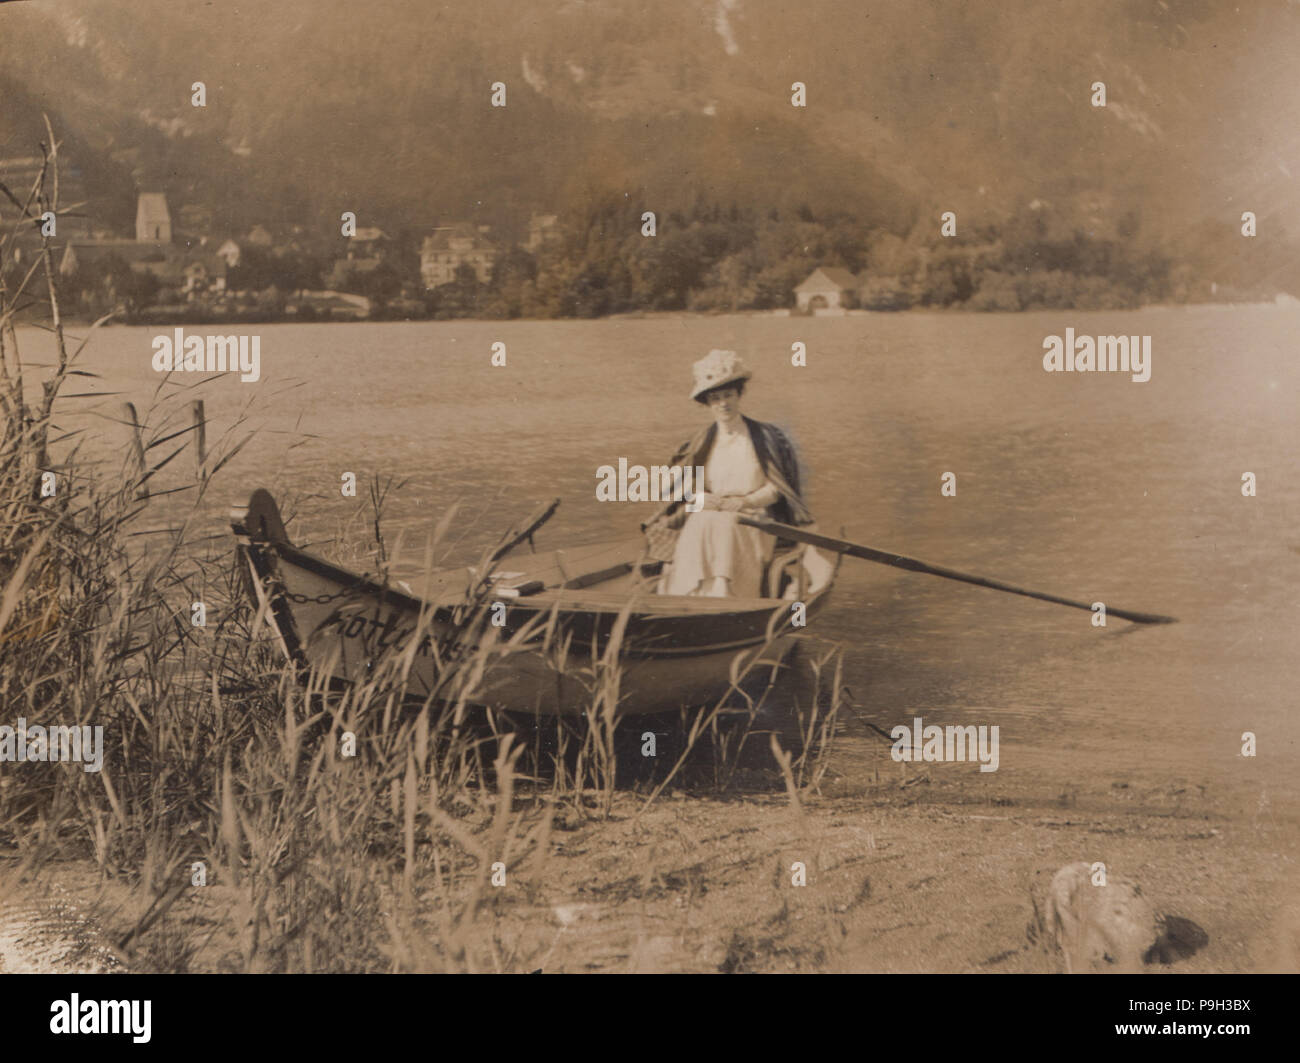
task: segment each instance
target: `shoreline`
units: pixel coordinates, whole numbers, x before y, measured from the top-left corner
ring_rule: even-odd
[[[1233,310],[1246,309],[1294,310],[1300,302],[1253,301],[1237,302],[1151,303],[1133,307],[1094,308],[1087,309],[1038,307],[1015,310],[977,310],[959,306],[943,307],[916,307],[894,310],[874,310],[856,309],[841,313],[801,314],[788,308],[773,310],[696,311],[691,310],[628,312],[591,317],[515,318],[487,317],[350,317],[303,319],[290,315],[277,316],[211,315],[144,317],[130,320],[114,319],[99,326],[145,328],[288,324],[315,325],[380,325],[466,322],[479,323],[542,324],[611,321],[727,318],[732,317],[808,320],[938,314],[948,316],[965,314],[981,317],[1016,316],[1040,313],[1082,314],[1139,313],[1195,309]],[[63,322],[66,327],[87,328],[94,324],[95,318],[78,315],[63,315]],[[35,327],[37,323],[20,317],[16,321],[17,326]]]
[[[585,819],[572,808],[555,816],[544,845],[511,862],[506,889],[487,889],[464,963],[471,969],[564,972],[695,972],[1052,973],[1062,970],[1060,955],[1032,940],[1029,929],[1050,873],[1075,860],[1096,860],[1137,881],[1157,912],[1193,920],[1209,934],[1209,943],[1189,958],[1146,966],[1146,973],[1235,973],[1296,970],[1300,944],[1297,835],[1293,819],[1232,815],[1210,787],[1182,796],[1165,787],[1094,784],[1082,793],[1051,798],[1052,779],[1000,780],[996,790],[972,783],[965,765],[931,765],[898,781],[849,784],[843,776],[796,807],[780,792],[696,797],[681,789],[667,792],[637,820],[645,797],[620,790],[608,820]],[[194,956],[190,972],[239,970],[239,889],[219,882],[188,891],[168,916],[171,937],[208,938]],[[46,881],[101,914],[108,937],[120,933],[147,907],[147,898],[124,881],[101,877],[89,860],[46,867]],[[426,872],[416,878],[414,942],[431,951],[447,904],[464,900],[486,869],[471,865],[456,867],[449,898]],[[516,802],[527,830],[539,824],[545,806],[520,798]],[[806,865],[807,885],[792,886],[790,868],[796,860]]]

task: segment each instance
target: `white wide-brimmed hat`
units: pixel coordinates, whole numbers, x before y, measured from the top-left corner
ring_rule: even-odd
[[[704,402],[703,396],[708,391],[730,384],[749,380],[753,374],[735,351],[714,349],[704,358],[693,364],[694,385],[691,397],[698,402]]]

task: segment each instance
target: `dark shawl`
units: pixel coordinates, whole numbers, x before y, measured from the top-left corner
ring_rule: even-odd
[[[812,524],[814,519],[802,498],[798,460],[794,449],[787,436],[774,425],[741,416],[749,432],[756,456],[768,481],[780,491],[780,498],[767,510],[772,520],[796,526]],[[679,447],[670,460],[670,466],[705,466],[717,434],[717,423],[713,422]],[[667,517],[668,527],[679,528],[688,516],[681,501],[666,504],[651,520]]]

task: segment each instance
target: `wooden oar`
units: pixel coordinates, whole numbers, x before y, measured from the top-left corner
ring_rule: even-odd
[[[1000,581],[930,564],[913,558],[818,534],[767,519],[738,514],[739,523],[754,527],[778,537],[804,543],[833,552],[856,557],[911,571],[927,574],[1089,611],[1093,610],[1091,604],[1019,587]],[[1137,623],[1156,624],[1177,622],[1174,617],[1118,609],[1106,604],[1106,613]]]
[[[632,570],[634,566],[633,562],[624,561],[611,566],[574,576],[552,586],[552,590],[568,590],[581,589],[616,578]],[[534,579],[513,586],[497,588],[495,592],[496,597],[509,598],[527,597],[539,593],[548,588],[544,580]]]

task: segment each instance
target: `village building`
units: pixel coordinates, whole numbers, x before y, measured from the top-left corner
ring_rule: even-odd
[[[471,265],[479,282],[487,284],[499,252],[486,235],[490,230],[487,226],[475,227],[467,222],[436,228],[434,233],[423,241],[421,252],[421,279],[427,289],[454,282],[458,269],[463,265]]]
[[[324,282],[332,289],[345,289],[351,274],[372,274],[381,264],[387,255],[390,238],[378,227],[360,227],[353,236],[345,238],[346,254],[334,262]]]
[[[348,257],[363,258],[383,258],[391,241],[387,234],[381,229],[377,227],[359,227],[353,236],[349,238]]]
[[[120,239],[71,241],[67,243],[59,260],[59,272],[65,280],[76,277],[79,300],[94,299],[92,292],[99,292],[113,303],[126,295],[120,284],[123,265],[133,274],[150,275],[156,279],[159,291],[169,290],[179,294],[185,282],[180,265],[171,246]]]
[[[156,192],[140,194],[138,198],[136,225],[136,241],[142,243],[157,243],[170,244],[172,240],[172,223],[165,194]]]
[[[240,245],[232,239],[227,239],[217,247],[215,254],[225,262],[228,269],[234,269],[239,265],[241,250]]]
[[[78,278],[83,294],[91,289],[113,292],[123,266],[138,275],[149,275],[157,281],[158,302],[174,302],[182,298],[190,302],[224,293],[227,285],[227,274],[239,257],[239,246],[229,239],[214,253],[208,241],[197,247],[182,237],[178,243],[166,197],[163,193],[146,192],[137,196],[136,239],[117,238],[69,239],[62,247],[58,262],[59,273],[65,278]]]
[[[335,261],[326,281],[331,289],[344,289],[348,281],[349,276],[353,274],[366,274],[374,272],[383,261],[380,257],[361,258],[350,255]]]
[[[815,313],[820,310],[837,310],[848,309],[854,305],[860,281],[851,271],[838,267],[818,267],[799,285],[794,289],[797,309],[804,313]]]
[[[535,254],[548,244],[557,242],[561,236],[557,216],[553,214],[534,214],[530,218],[525,249],[531,253]]]
[[[59,273],[66,278],[78,273],[96,283],[110,280],[112,273],[111,264],[114,260],[124,263],[134,273],[152,275],[157,281],[160,289],[173,291],[192,301],[203,296],[221,293],[226,290],[227,262],[216,254],[186,253],[167,245],[145,244],[128,240],[97,240],[93,241],[69,241],[59,261]]]
[[[194,256],[186,259],[181,272],[182,283],[181,289],[188,299],[193,300],[204,295],[220,293],[226,291],[227,265],[226,260],[215,254]]]
[[[173,280],[179,284],[181,279],[175,257],[167,246],[122,239],[68,241],[59,263],[59,273],[66,277],[78,272],[93,274],[106,269],[110,259],[120,259],[136,272],[151,272],[162,281]]]

